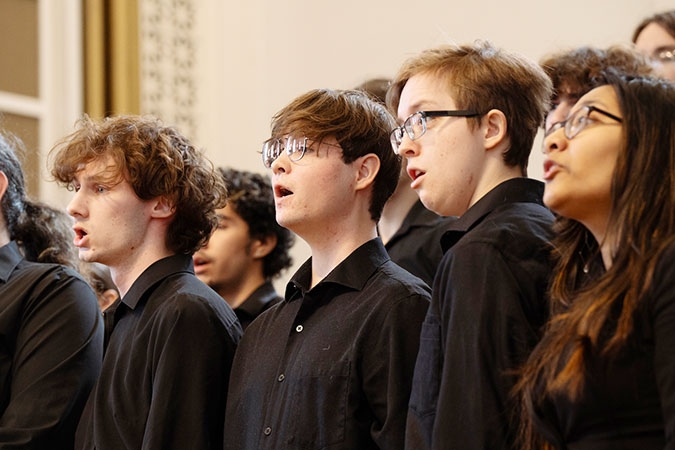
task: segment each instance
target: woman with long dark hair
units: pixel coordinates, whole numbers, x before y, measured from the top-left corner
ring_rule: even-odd
[[[544,336],[523,369],[519,390],[524,406],[523,448],[604,449],[652,449],[673,448],[675,428],[675,85],[648,78],[626,79],[609,74],[604,84],[581,97],[564,122],[554,125],[545,138],[545,203],[559,215],[556,223],[557,235],[554,244],[557,265],[551,280],[551,318]]]

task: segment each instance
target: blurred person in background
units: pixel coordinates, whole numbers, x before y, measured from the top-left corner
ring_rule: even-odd
[[[103,346],[103,328],[94,292],[82,277],[71,268],[53,261],[68,261],[67,250],[72,243],[72,236],[64,243],[64,230],[73,231],[69,226],[50,227],[61,218],[57,209],[29,200],[26,194],[23,170],[18,155],[20,142],[0,133],[0,335],[2,344],[0,348],[0,448],[31,450],[73,450],[76,427],[88,396],[100,372]]]
[[[650,60],[638,51],[627,46],[617,46],[604,49],[592,47],[581,47],[570,50],[566,50],[549,55],[540,61],[540,65],[551,79],[553,86],[553,95],[551,99],[551,105],[546,117],[545,126],[547,132],[554,124],[564,121],[572,108],[582,96],[602,82],[601,73],[610,68],[618,72],[630,75],[648,76],[653,74],[653,66]]]
[[[636,28],[633,33],[632,41],[637,49],[652,59],[655,66],[655,74],[675,83],[675,9],[655,14],[644,19]]]
[[[378,223],[378,232],[392,261],[422,279],[427,285],[431,286],[438,266],[442,257],[442,251],[440,240],[448,225],[454,218],[443,217],[425,208],[417,194],[410,186],[411,181],[403,164],[395,191],[385,204],[381,217]],[[365,81],[355,88],[369,94],[377,101],[384,105],[386,104],[386,95],[391,80],[386,78],[374,78]]]
[[[196,276],[211,287],[232,307],[244,330],[257,316],[283,299],[276,292],[271,281],[292,264],[289,252],[294,242],[294,235],[276,222],[273,189],[268,178],[259,174],[227,168],[219,168],[228,190],[228,204],[217,211],[218,224],[207,244],[198,250],[193,256]]]

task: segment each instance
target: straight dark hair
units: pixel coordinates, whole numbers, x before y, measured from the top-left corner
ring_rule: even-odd
[[[635,326],[635,316],[642,306],[652,282],[655,267],[664,251],[675,243],[675,112],[675,85],[652,78],[627,78],[608,73],[603,75],[604,83],[615,89],[623,119],[623,134],[611,187],[612,204],[607,234],[616,237],[611,268],[597,278],[583,282],[583,269],[599,250],[593,235],[577,221],[561,217],[556,222],[557,236],[554,241],[554,254],[557,259],[550,290],[552,316],[543,338],[534,350],[522,371],[517,390],[523,403],[522,438],[524,449],[542,448],[543,442],[535,433],[528,413],[536,409],[547,395],[566,395],[572,402],[581,394],[584,385],[587,362],[592,358],[610,360],[628,343]]]

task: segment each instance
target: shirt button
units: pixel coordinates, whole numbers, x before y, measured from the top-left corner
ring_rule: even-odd
[[[296,332],[300,333],[301,332],[303,331],[303,326],[301,325],[297,325],[296,328]]]
[[[278,381],[281,382],[283,381],[285,377],[284,374],[280,374],[278,377]]]
[[[270,435],[272,430],[270,429],[272,428],[268,427],[266,429],[265,427],[264,433],[267,437],[268,436]]]

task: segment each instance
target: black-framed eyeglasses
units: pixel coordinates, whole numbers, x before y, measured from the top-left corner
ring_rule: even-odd
[[[559,129],[564,127],[564,134],[567,139],[572,139],[576,136],[587,126],[593,121],[589,117],[592,112],[596,112],[612,119],[622,124],[622,118],[597,107],[589,105],[579,109],[570,115],[566,120],[553,124],[550,129],[546,133],[547,137]]]
[[[310,143],[311,141],[308,137],[296,138],[292,136],[288,136],[284,138],[274,138],[267,141],[263,144],[262,151],[262,157],[263,163],[266,168],[271,168],[274,161],[285,151],[290,160],[294,162],[300,161],[304,156],[308,149],[311,149]],[[321,144],[339,148],[342,148],[338,145],[325,142],[321,142]]]
[[[427,117],[473,117],[482,115],[474,110],[439,110],[437,111],[419,111],[414,113],[407,117],[403,124],[393,129],[390,134],[390,141],[394,152],[397,153],[405,132],[411,140],[415,140],[421,137],[427,131]]]

